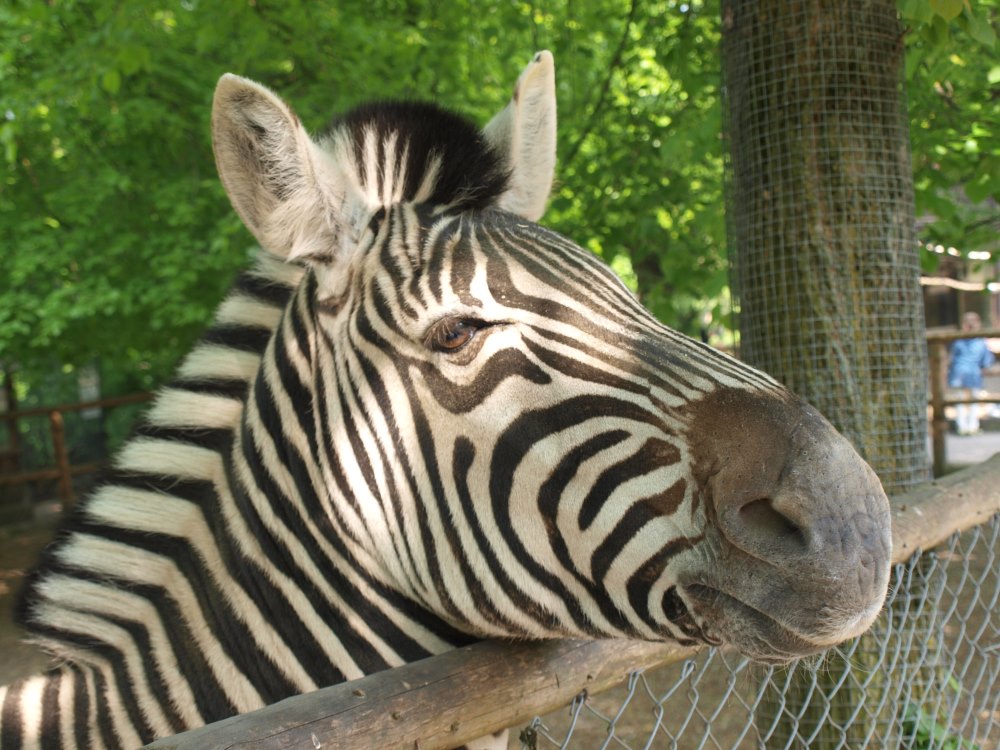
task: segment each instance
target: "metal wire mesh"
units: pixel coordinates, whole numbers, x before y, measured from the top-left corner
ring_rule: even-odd
[[[902,93],[903,32],[894,0],[722,0],[724,94],[729,160],[727,167],[727,216],[732,287],[739,318],[741,358],[773,375],[814,404],[864,454],[891,495],[926,479],[924,410],[926,378],[919,258],[914,232],[912,176],[905,99]]]
[[[845,643],[824,657],[801,661],[784,670],[758,666],[726,651],[707,650],[697,658],[654,671],[631,673],[624,688],[592,696],[581,694],[567,710],[536,719],[514,740],[522,748],[717,748],[844,748],[918,748],[922,750],[993,750],[1000,744],[1000,515],[953,538],[939,548],[895,566],[890,598],[871,636]],[[846,690],[853,694],[846,710],[839,694]],[[807,702],[798,697],[803,691],[813,694]]]

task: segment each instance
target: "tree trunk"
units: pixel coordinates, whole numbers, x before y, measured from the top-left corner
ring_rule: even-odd
[[[903,33],[894,0],[722,0],[723,78],[729,155],[727,216],[733,288],[739,314],[742,358],[769,372],[819,408],[854,444],[876,471],[890,495],[927,479],[926,426],[926,354],[903,80]],[[885,700],[886,680],[864,674],[863,665],[875,668],[884,652],[884,633],[862,638],[852,656],[853,668],[832,658],[817,674],[788,674],[787,688],[767,691],[770,716],[757,716],[759,728],[777,727],[766,741],[766,747],[891,747],[899,741],[892,710],[859,709],[859,706],[892,706]],[[786,685],[785,676],[773,675],[774,685]]]

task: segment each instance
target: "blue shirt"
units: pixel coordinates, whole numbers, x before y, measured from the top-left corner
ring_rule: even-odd
[[[981,389],[983,382],[981,369],[991,365],[995,359],[984,338],[958,339],[952,344],[948,378],[950,388],[966,388]]]

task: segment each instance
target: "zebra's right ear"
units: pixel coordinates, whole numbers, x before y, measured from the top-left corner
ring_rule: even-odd
[[[533,221],[537,220],[543,215],[552,186],[556,156],[556,108],[554,62],[550,52],[542,51],[537,53],[519,77],[509,104],[488,123],[483,131],[484,137],[503,157],[511,174],[507,190],[498,200],[499,207]]]
[[[213,146],[219,175],[235,210],[264,249],[286,259],[330,258],[338,244],[337,210],[344,199],[326,155],[310,138],[291,109],[278,97],[263,86],[241,77],[226,73],[220,80],[214,95],[212,117]]]

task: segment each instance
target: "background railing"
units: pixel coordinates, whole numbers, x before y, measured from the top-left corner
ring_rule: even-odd
[[[890,599],[874,630],[876,649],[861,651],[856,640],[835,649],[843,658],[801,660],[790,670],[758,667],[726,651],[689,649],[652,643],[564,641],[520,644],[486,642],[277,703],[263,709],[153,743],[149,748],[321,748],[326,747],[449,748],[508,726],[522,747],[832,748],[939,748],[953,750],[1000,747],[1000,516],[1000,455],[982,464],[910,490],[892,501],[894,569]],[[843,689],[855,694],[851,712],[843,716],[830,698]],[[788,701],[790,694],[822,691],[812,702]],[[625,683],[623,689],[601,696],[601,690]],[[816,680],[840,669],[837,680]],[[788,706],[809,706],[792,714]]]
[[[929,331],[926,335],[929,356],[930,390],[929,398],[931,437],[934,476],[939,477],[944,475],[948,469],[946,445],[946,437],[949,427],[946,408],[960,404],[971,403],[979,404],[1000,403],[1000,393],[986,394],[969,398],[961,398],[949,397],[947,378],[949,362],[948,347],[954,340],[973,338],[1000,338],[1000,329],[993,328],[971,332],[959,331]]]
[[[149,401],[154,394],[147,392],[139,392],[131,394],[88,401],[14,410],[0,413],[0,422],[8,425],[8,446],[2,453],[3,462],[0,466],[0,486],[18,485],[47,480],[57,480],[57,497],[66,505],[71,504],[74,499],[73,477],[99,470],[104,461],[89,461],[75,464],[71,462],[66,440],[64,415],[68,413],[111,408]],[[17,470],[19,449],[20,436],[17,426],[18,421],[47,415],[54,465],[28,470]]]

